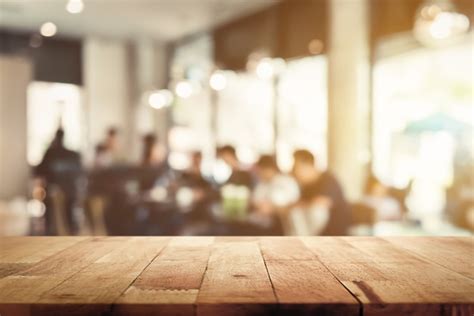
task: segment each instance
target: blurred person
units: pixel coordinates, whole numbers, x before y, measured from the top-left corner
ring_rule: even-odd
[[[293,204],[299,199],[299,190],[298,185],[292,177],[285,175],[281,173],[273,156],[267,155],[262,155],[254,167],[257,173],[258,181],[252,196],[252,202],[254,209],[261,219],[268,223],[268,225],[272,225],[281,231],[280,216],[284,209]]]
[[[374,176],[372,175],[368,177],[362,202],[376,210],[377,216],[377,220],[382,221],[389,221],[400,220],[402,217],[402,209],[400,204],[397,199],[390,195],[390,189],[386,186],[379,180]]]
[[[299,190],[298,185],[292,177],[285,175],[281,173],[274,158],[269,155],[262,155],[255,166],[256,174],[257,172],[258,182],[252,195],[253,204],[257,212],[266,215],[270,215],[280,208],[286,207],[296,202],[299,198]]]
[[[64,145],[64,132],[60,127],[56,133],[40,164],[35,168],[34,172],[35,176],[42,178],[45,182],[46,192],[51,191],[51,188],[55,187],[59,188],[64,195],[64,211],[66,226],[66,230],[73,235],[77,230],[76,223],[74,222],[73,211],[77,201],[78,196],[77,183],[78,177],[82,171],[81,158],[79,153],[68,149]],[[51,208],[52,203],[47,203],[46,214],[46,229],[48,234],[52,235],[57,233],[55,230],[54,215]]]
[[[206,189],[208,189],[210,185],[208,181],[202,176],[201,169],[202,157],[201,153],[196,151],[196,152],[191,153],[191,163],[188,169],[182,172],[179,178],[179,184],[193,188],[194,198],[197,201],[203,199],[205,194]]]
[[[164,148],[160,144],[157,136],[151,133],[148,133],[143,138],[143,147],[141,165],[147,167],[160,166],[165,162],[166,156]]]
[[[346,235],[350,222],[350,210],[338,180],[329,172],[320,170],[316,165],[315,159],[312,153],[306,150],[298,150],[294,152],[294,159],[293,174],[300,187],[300,199],[290,211],[290,223],[294,229],[294,233],[298,235]]]
[[[174,174],[167,164],[166,157],[166,153],[164,149],[160,144],[157,136],[151,133],[144,135],[142,139],[143,144],[141,161],[140,166],[143,169],[140,175],[139,188],[141,192],[147,191],[156,186],[157,185],[162,185],[166,183],[165,187],[173,186],[173,182]]]
[[[193,219],[201,220],[206,219],[206,214],[212,201],[216,199],[216,195],[210,183],[203,177],[201,170],[202,156],[201,152],[196,151],[196,152],[191,153],[191,163],[189,168],[181,174],[177,181],[178,188],[176,189],[178,194],[180,188],[189,188],[192,193],[192,199],[189,206],[190,216]]]
[[[197,151],[191,153],[191,163],[189,167],[186,171],[183,172],[183,178],[185,178],[187,183],[191,183],[195,186],[206,186],[208,183],[206,179],[203,176],[201,172],[202,156],[201,152]]]
[[[99,143],[95,148],[95,154],[93,163],[93,167],[96,168],[102,168],[107,167],[112,165],[112,159],[111,155],[108,154],[106,145],[102,143]]]
[[[119,134],[119,130],[115,127],[110,127],[107,131],[106,137],[103,143],[104,149],[102,156],[104,157],[103,161],[109,166],[117,163],[121,161],[122,157],[120,151]]]
[[[229,166],[231,170],[231,174],[225,184],[231,184],[240,186],[244,186],[250,189],[253,188],[254,181],[250,172],[242,168],[237,156],[236,151],[234,147],[230,145],[226,145],[218,149],[217,156],[221,159]]]
[[[250,203],[250,196],[254,184],[252,175],[249,171],[242,168],[236,154],[235,148],[229,145],[221,147],[218,151],[218,158],[222,160],[230,169],[230,174],[227,180],[220,186],[220,194],[222,209],[222,213],[225,217],[229,218],[242,220],[246,218],[248,214]]]

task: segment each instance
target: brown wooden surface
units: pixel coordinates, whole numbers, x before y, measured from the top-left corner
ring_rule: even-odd
[[[108,237],[0,237],[0,316],[19,315],[407,315],[474,315],[474,237],[394,237],[386,238],[362,237]]]

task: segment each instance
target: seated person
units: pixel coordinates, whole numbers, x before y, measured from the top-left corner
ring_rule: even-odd
[[[231,169],[231,174],[225,184],[231,184],[240,186],[244,186],[250,189],[253,188],[253,180],[252,176],[250,172],[242,168],[236,154],[235,147],[228,145],[221,147],[218,151],[218,158],[222,159]]]
[[[389,194],[389,188],[373,176],[369,176],[366,185],[364,197],[362,199],[362,203],[366,204],[376,210],[377,216],[377,220],[381,221],[385,221],[400,220],[402,217],[402,210],[401,206],[398,201],[394,197]]]
[[[146,167],[155,166],[159,166],[165,163],[167,156],[166,151],[159,141],[157,136],[152,133],[149,133],[144,136],[142,140],[143,143],[141,164]]]
[[[249,206],[250,198],[250,194],[253,188],[253,179],[250,172],[242,168],[236,154],[234,147],[228,145],[218,149],[218,158],[222,160],[230,169],[231,173],[229,177],[222,185],[220,189],[220,193],[222,204],[222,209],[226,217],[238,219],[242,219],[246,218]]]
[[[105,145],[101,143],[100,143],[96,145],[95,150],[95,154],[93,162],[93,168],[103,168],[108,167],[112,165],[112,159],[110,155],[108,154],[107,149]]]
[[[254,209],[261,219],[270,222],[280,215],[281,211],[298,201],[299,197],[299,190],[298,185],[292,177],[282,174],[279,170],[275,160],[272,156],[266,155],[262,155],[256,165],[256,172],[259,180],[253,193],[252,200]]]
[[[152,133],[150,133],[143,136],[142,141],[143,144],[142,149],[142,154],[140,167],[142,167],[143,171],[140,175],[140,191],[143,192],[147,191],[153,188],[156,182],[164,181],[168,181],[171,176],[171,171],[167,163],[167,155],[166,151],[159,141],[157,136]]]
[[[294,162],[293,173],[300,187],[300,199],[290,211],[288,215],[288,223],[293,234],[300,235],[346,235],[350,222],[350,210],[345,198],[341,187],[337,180],[330,172],[321,170],[316,166],[314,157],[312,153],[306,150],[299,150],[294,153]]]
[[[213,189],[210,183],[202,176],[201,170],[202,156],[200,152],[193,152],[191,155],[191,163],[190,168],[180,173],[176,181],[178,188],[176,188],[177,197],[180,197],[180,189],[187,189],[191,190],[192,196],[190,196],[190,210],[200,213],[203,213],[208,208],[210,204],[216,197]]]
[[[81,157],[79,153],[67,149],[64,144],[64,130],[60,128],[56,131],[55,137],[46,151],[41,162],[34,170],[35,176],[43,180],[46,185],[46,189],[49,197],[53,187],[59,188],[64,195],[63,209],[65,218],[66,232],[70,234],[76,234],[79,228],[73,213],[79,199],[78,187],[80,178],[83,172],[81,162]],[[47,206],[45,215],[46,219],[46,228],[48,236],[57,234],[55,220],[52,198],[48,198],[46,202]]]

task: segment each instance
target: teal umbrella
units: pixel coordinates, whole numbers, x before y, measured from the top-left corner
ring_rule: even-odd
[[[441,112],[438,112],[423,119],[409,123],[404,130],[404,133],[409,134],[419,134],[425,132],[431,132],[446,131],[454,133],[461,133],[473,127],[471,125],[453,118],[452,117]]]

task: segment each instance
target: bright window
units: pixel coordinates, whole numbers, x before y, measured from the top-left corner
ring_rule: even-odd
[[[43,155],[50,144],[58,127],[62,127],[65,132],[65,145],[68,149],[79,151],[84,148],[83,144],[84,138],[83,109],[81,106],[81,87],[70,84],[42,82],[32,82],[28,88],[27,121],[27,157],[30,165],[36,165],[41,162]]]
[[[373,127],[374,171],[376,175],[390,184],[400,187],[406,186],[413,179],[413,187],[408,206],[414,215],[421,218],[434,214],[440,214],[444,209],[446,188],[451,185],[457,172],[461,172],[463,166],[473,162],[472,143],[474,113],[473,96],[473,43],[466,43],[461,45],[439,49],[420,49],[393,57],[382,59],[376,63],[374,71],[374,106]]]

